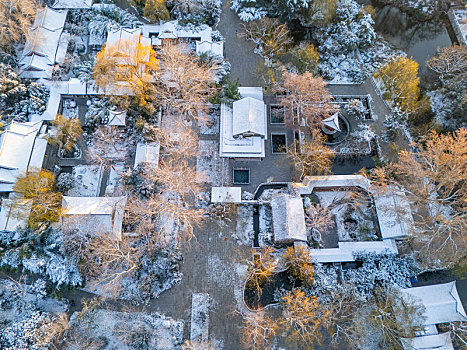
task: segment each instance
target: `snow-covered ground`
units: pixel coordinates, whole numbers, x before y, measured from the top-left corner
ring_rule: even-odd
[[[249,246],[252,244],[254,235],[253,224],[253,207],[248,205],[240,205],[237,209],[236,237],[238,243]]]
[[[209,338],[209,311],[210,307],[211,299],[208,293],[192,293],[192,301],[190,331],[190,341],[207,341]]]
[[[103,170],[100,166],[96,165],[78,165],[73,168],[73,178],[74,176],[73,186],[67,193],[68,196],[78,196],[83,197],[90,196],[88,197],[98,196],[102,177]]]
[[[200,134],[205,135],[211,135],[218,134],[219,132],[220,110],[219,108],[212,108],[209,113],[207,119],[206,123],[200,122],[199,123],[200,130]]]
[[[228,171],[229,167],[228,163],[225,159],[220,157],[218,152],[219,146],[217,141],[211,140],[200,140],[199,143],[197,162],[196,166],[198,174],[204,174],[205,182],[215,186],[224,186],[228,185],[229,179]]]
[[[104,346],[100,349],[117,349],[125,350],[147,348],[145,349],[164,350],[180,349],[182,343],[184,323],[183,320],[176,320],[158,313],[153,313],[149,314],[136,312],[129,313],[125,312],[119,312],[102,309],[89,311],[84,315],[73,314],[71,321],[73,327],[84,335],[89,334],[90,339],[99,337],[104,340]]]

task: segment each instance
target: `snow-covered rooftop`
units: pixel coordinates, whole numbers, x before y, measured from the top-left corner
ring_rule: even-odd
[[[15,194],[10,192],[9,198],[4,198],[2,201],[0,213],[0,230],[15,231],[19,228],[25,228],[27,224],[32,203],[31,200],[28,200],[20,202],[14,198]]]
[[[67,227],[76,228],[83,232],[90,234],[101,234],[110,233],[116,238],[121,239],[122,235],[122,225],[124,210],[126,203],[126,197],[77,197],[63,196],[62,203],[62,207],[64,211],[63,224]]]
[[[354,253],[376,253],[376,254],[393,253],[397,254],[398,250],[394,240],[390,239],[380,241],[349,242],[338,242],[338,248],[310,249],[311,255],[314,261],[321,263],[338,262],[350,262],[355,261]]]
[[[212,187],[211,196],[211,202],[216,203],[239,203],[242,201],[241,196],[241,187]]]
[[[392,238],[402,238],[408,236],[408,235],[414,224],[409,202],[408,202],[404,193],[399,191],[397,192],[390,192],[386,194],[382,194],[374,193],[373,197],[374,199],[381,235],[383,239]]]
[[[265,139],[259,136],[255,136],[242,138],[234,138],[232,129],[233,125],[233,116],[232,109],[223,103],[221,106],[220,131],[219,153],[221,157],[244,158],[258,158],[265,157]]]
[[[159,163],[160,147],[160,142],[154,142],[146,144],[142,143],[138,143],[137,145],[135,159],[135,163],[134,167],[136,168],[139,164],[144,163],[148,163],[152,168],[157,168]]]
[[[322,120],[322,124],[327,127],[331,129],[331,130],[340,131],[338,116],[338,113],[336,113],[331,116]]]
[[[328,176],[313,176],[305,177],[302,185],[298,184],[295,187],[300,194],[309,194],[316,188],[325,188],[358,187],[372,194],[375,204],[381,235],[383,239],[398,238],[402,238],[408,235],[413,224],[413,219],[410,205],[403,192],[389,190],[387,193],[380,193],[371,189],[371,185],[368,179],[360,175],[330,175]]]
[[[451,338],[451,332],[447,332],[445,333],[431,335],[421,336],[409,339],[410,338],[401,338],[404,350],[454,350]]]
[[[206,25],[203,25],[195,27],[180,26],[176,20],[174,21],[161,22],[158,24],[145,24],[142,28],[142,33],[143,37],[151,39],[153,45],[162,46],[162,39],[173,39],[182,38],[195,40],[196,46],[195,50],[197,55],[204,53],[210,53],[214,55],[223,57],[223,42],[212,42],[212,28]]]
[[[401,291],[403,295],[409,296],[419,302],[425,307],[424,315],[426,325],[437,324],[448,322],[463,321],[467,321],[467,317],[461,301],[458,294],[455,281],[448,283],[402,289]]]
[[[253,135],[266,137],[267,129],[267,122],[266,107],[263,101],[250,97],[246,97],[234,102],[233,105],[233,123],[232,130],[233,136],[242,136],[240,135],[249,136]]]
[[[45,151],[46,141],[36,137],[42,125],[42,121],[36,122],[20,123],[13,121],[10,125],[9,129],[3,132],[0,137],[0,192],[11,192],[16,181],[17,176],[25,172],[30,168],[34,167],[38,168],[42,167],[42,163],[45,155]]]
[[[22,70],[20,77],[37,79],[44,78],[50,78],[52,73],[51,66],[58,62],[63,62],[65,56],[68,43],[68,37],[62,37],[63,29],[68,11],[59,11],[46,7],[37,11],[34,24],[29,28],[28,37],[18,64]]]
[[[263,93],[261,87],[238,87],[242,100],[234,102],[233,109],[224,104],[221,106],[220,129],[220,157],[246,158],[259,158],[265,156],[265,149],[264,140],[267,139],[267,120],[266,107],[263,101]]]
[[[57,9],[91,9],[93,0],[56,0],[52,8]]]
[[[109,120],[108,125],[119,126],[125,126],[127,111],[125,110],[116,111],[110,110],[109,113]]]
[[[298,196],[294,197],[286,194],[281,194],[271,199],[272,217],[274,241],[280,243],[299,241],[307,241],[307,236],[303,203],[302,198]]]

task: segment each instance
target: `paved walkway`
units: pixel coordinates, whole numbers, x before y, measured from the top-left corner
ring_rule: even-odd
[[[230,78],[234,81],[238,78],[241,86],[259,86],[259,79],[254,75],[255,70],[262,59],[260,56],[254,53],[255,45],[251,42],[247,41],[243,38],[238,38],[237,33],[240,29],[240,24],[241,22],[238,17],[230,8],[231,0],[223,0],[222,11],[217,29],[221,32],[225,40],[224,47],[224,55],[231,64],[231,71]]]

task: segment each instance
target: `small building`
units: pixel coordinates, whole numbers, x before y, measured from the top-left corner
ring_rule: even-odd
[[[47,141],[38,135],[42,125],[42,121],[34,122],[21,123],[13,121],[10,125],[8,129],[3,132],[0,137],[0,192],[11,192],[18,176],[29,170],[42,168],[47,145]]]
[[[403,296],[420,303],[425,309],[424,314],[426,326],[449,322],[467,321],[467,317],[456,287],[456,281],[447,283],[425,286],[402,289],[401,291]]]
[[[118,240],[122,240],[122,226],[125,206],[126,204],[126,197],[79,197],[63,196],[62,203],[63,214],[62,221],[62,226],[71,231],[77,229],[81,233],[90,235],[101,234],[110,234]]]
[[[142,36],[151,40],[151,44],[156,48],[162,46],[165,40],[178,40],[194,46],[193,48],[197,55],[208,53],[215,56],[219,56],[223,57],[223,41],[213,41],[212,28],[206,25],[197,26],[197,27],[180,26],[177,20],[173,21],[161,22],[158,24],[145,24],[142,28]]]
[[[451,335],[450,331],[445,333],[430,335],[421,336],[413,338],[403,338],[401,339],[404,350],[454,350],[453,344],[451,339]]]
[[[25,78],[38,79],[42,78],[47,79],[51,78],[53,67],[56,63],[63,63],[65,58],[69,40],[69,36],[63,34],[63,29],[68,11],[59,11],[46,7],[43,9],[38,10],[33,25],[29,28],[28,37],[21,56],[19,60],[19,65],[21,69],[20,77]]]
[[[285,194],[282,194],[275,197],[271,200],[273,231],[273,238],[276,243],[292,243],[296,241],[307,241],[307,233],[305,223],[305,216],[302,198],[299,196],[293,196]]]
[[[126,121],[127,111],[125,110],[110,110],[109,113],[109,121],[107,125],[112,126],[124,126],[126,125]]]
[[[265,140],[267,140],[267,119],[266,106],[263,100],[262,87],[248,87],[246,88],[238,88],[242,98],[238,101],[234,101],[232,109],[225,104],[221,104],[220,129],[220,156],[232,158],[265,158]]]
[[[214,203],[241,203],[242,200],[241,195],[241,187],[212,187],[211,194],[211,202]]]
[[[28,221],[30,212],[32,208],[32,200],[23,200],[19,201],[14,192],[9,193],[9,197],[2,200],[0,214],[0,230],[12,231],[16,231],[21,228],[26,228]]]
[[[157,168],[159,163],[160,149],[160,142],[147,143],[149,144],[142,143],[138,143],[137,146],[136,151],[134,169],[139,165],[144,163],[148,164],[153,168]]]

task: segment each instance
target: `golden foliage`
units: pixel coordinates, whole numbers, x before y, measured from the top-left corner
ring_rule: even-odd
[[[263,284],[271,278],[278,265],[278,259],[274,257],[274,247],[266,247],[261,249],[259,255],[254,256],[253,262],[250,266],[250,271],[247,279],[246,288],[249,289],[254,289],[258,295],[262,295],[262,288]]]
[[[161,20],[166,21],[170,20],[170,15],[164,0],[146,0],[146,2],[143,10],[143,14],[145,18],[149,19],[152,23],[157,23]]]
[[[20,217],[27,216],[31,207],[31,210],[29,215],[28,226],[34,229],[38,227],[43,223],[57,222],[61,215],[61,194],[55,191],[55,180],[53,175],[50,171],[44,170],[35,170],[18,177],[14,186],[13,191],[17,193],[18,197],[15,203],[18,207]]]
[[[283,306],[283,314],[281,324],[285,327],[287,334],[287,340],[292,343],[299,344],[308,348],[313,348],[313,344],[321,344],[322,338],[321,328],[325,325],[326,320],[328,316],[328,311],[322,308],[318,298],[313,296],[306,296],[305,292],[299,289],[296,289],[283,295],[281,302]]]
[[[319,52],[313,44],[301,44],[293,50],[292,53],[296,58],[298,62],[297,63],[297,67],[300,73],[308,72],[315,73],[317,72],[317,68],[319,63]]]
[[[418,63],[411,58],[408,58],[404,56],[398,56],[385,63],[374,73],[374,77],[380,79],[383,84],[385,92],[385,98],[391,101],[399,107],[403,112],[412,113],[417,109],[417,103],[420,93],[418,71]]]
[[[96,54],[96,63],[94,67],[93,76],[97,86],[109,94],[120,96],[113,101],[124,108],[126,102],[122,96],[128,95],[127,90],[137,98],[140,106],[146,108],[152,112],[154,111],[151,102],[154,97],[154,86],[155,76],[159,69],[159,61],[156,56],[155,52],[150,44],[142,44],[140,38],[135,42],[128,40],[120,40],[116,44],[104,46],[100,52]]]
[[[313,283],[314,279],[314,268],[309,250],[305,247],[299,246],[295,248],[293,247],[288,247],[283,254],[282,258],[287,268],[294,278],[302,282],[305,287],[311,287]]]

